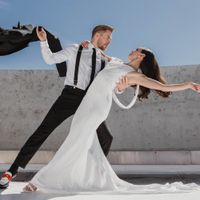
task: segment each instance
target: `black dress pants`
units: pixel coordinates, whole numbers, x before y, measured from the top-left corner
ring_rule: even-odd
[[[39,127],[37,129],[29,138],[21,149],[16,158],[13,164],[23,168],[25,168],[28,163],[40,147],[42,144],[53,131],[56,127],[57,127],[66,119],[75,113],[83,98],[86,92],[82,90],[68,86],[66,86],[63,90],[61,94],[55,102],[49,111]],[[98,138],[105,155],[107,155],[110,149],[111,144],[113,138],[105,124],[105,122],[103,122],[99,127],[97,130]]]

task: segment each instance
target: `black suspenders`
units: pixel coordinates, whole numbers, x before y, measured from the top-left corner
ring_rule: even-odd
[[[82,45],[80,45],[77,53],[76,61],[75,65],[74,78],[74,86],[76,86],[78,82],[78,74],[80,61],[81,55],[83,49]],[[96,50],[97,49],[93,48],[92,61],[92,70],[90,80],[90,82],[87,88],[88,88],[94,79],[95,75],[96,67]],[[101,60],[101,71],[105,66],[105,60]]]
[[[74,78],[74,86],[76,86],[78,81],[78,75],[79,67],[80,59],[83,47],[81,46],[83,45],[80,45],[77,53],[76,61],[75,65]]]
[[[91,84],[94,79],[96,68],[96,50],[97,49],[93,48],[92,61],[92,70],[90,80],[89,86]]]
[[[101,59],[101,69],[99,70],[103,70],[105,66],[105,60]]]

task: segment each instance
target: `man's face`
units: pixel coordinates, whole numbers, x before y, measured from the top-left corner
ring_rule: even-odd
[[[97,34],[98,39],[97,40],[97,44],[98,48],[99,48],[104,51],[108,46],[110,43],[112,39],[112,32],[108,30],[106,31],[97,33],[98,35]]]

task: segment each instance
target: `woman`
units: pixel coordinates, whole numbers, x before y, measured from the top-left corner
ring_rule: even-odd
[[[125,76],[117,85],[117,87],[120,91],[129,85],[133,86],[140,85],[141,91],[138,98],[147,98],[151,90],[156,90],[158,94],[164,97],[168,97],[170,92],[191,89],[200,93],[200,85],[191,82],[187,83],[169,85],[165,83],[164,79],[161,77],[159,67],[153,54],[149,49],[140,48],[130,53],[128,57],[130,63],[126,64],[119,62],[110,62],[105,69],[101,71],[95,79],[75,114],[70,129],[69,135],[51,161],[35,175],[29,184],[24,189],[24,191],[34,191],[38,189],[48,192],[58,193],[107,192],[149,193],[175,192],[178,190],[186,190],[196,188],[196,184],[186,185],[178,183],[164,185],[154,184],[142,186],[133,185],[118,178],[103,153],[96,135],[96,130],[100,123],[106,119],[110,110],[112,102],[112,95],[113,91],[116,87],[116,82],[120,79],[121,76]],[[137,72],[139,70],[142,72]]]

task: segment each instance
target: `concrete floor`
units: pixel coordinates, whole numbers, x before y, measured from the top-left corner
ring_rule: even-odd
[[[25,186],[26,182],[12,182],[9,188],[5,190],[0,190],[0,200],[87,200],[103,200],[154,200],[199,200],[200,195],[200,191],[193,191],[185,193],[177,193],[171,194],[173,193],[165,194],[128,194],[126,195],[122,194],[118,195],[114,194],[106,194],[78,195],[67,195],[49,194],[40,192],[30,193],[26,193],[22,192],[22,188]],[[149,179],[148,182],[150,182],[155,181]],[[142,182],[141,179],[139,183],[144,182],[144,178]]]
[[[35,172],[33,169],[29,168],[30,171],[26,170],[25,171],[21,170],[20,171],[16,179],[10,184],[9,188],[4,190],[0,190],[0,200],[86,200],[84,199],[90,200],[94,200],[92,199],[99,200],[137,200],[196,200],[200,198],[200,191],[193,191],[185,193],[183,192],[179,193],[153,194],[118,194],[95,194],[85,195],[87,194],[81,195],[80,194],[74,195],[67,195],[49,194],[40,192],[30,193],[25,193],[21,190],[33,176],[37,170]],[[131,168],[131,170],[127,168],[126,169],[127,174],[123,173],[119,174],[120,178],[137,185],[142,185],[154,183],[164,184],[167,183],[171,183],[179,181],[183,182],[184,184],[189,183],[195,183],[200,185],[200,179],[199,166],[193,166],[187,167],[187,171],[184,165],[181,173],[181,166],[174,166],[174,168],[169,166],[161,167],[163,172],[158,174],[152,173],[158,170],[159,165],[150,167],[144,165],[142,169],[141,166],[136,166],[135,168]],[[179,173],[177,173],[177,167],[179,167]],[[8,167],[4,166],[3,168]]]

